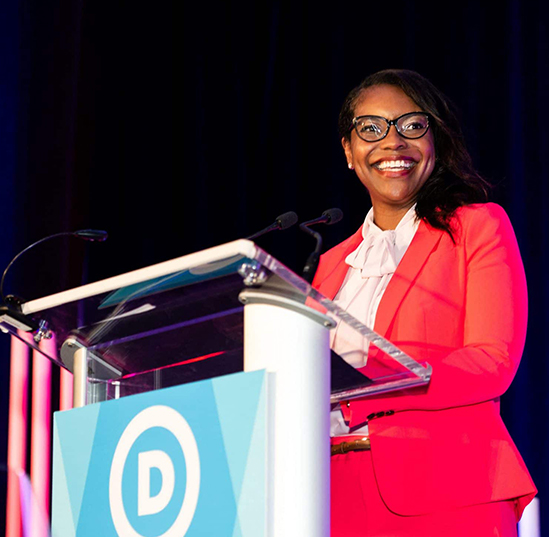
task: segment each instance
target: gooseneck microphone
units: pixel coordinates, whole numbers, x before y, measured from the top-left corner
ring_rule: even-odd
[[[290,211],[280,215],[276,218],[274,223],[270,225],[258,232],[254,234],[247,237],[248,240],[254,240],[259,237],[265,234],[274,230],[285,230],[296,224],[298,220],[298,217],[296,213],[292,211]]]
[[[337,223],[343,218],[343,212],[338,208],[332,208],[323,212],[321,216],[313,220],[301,223],[299,227],[303,231],[314,237],[316,241],[316,246],[314,251],[309,256],[302,272],[302,276],[308,283],[312,283],[315,274],[318,267],[320,255],[322,248],[322,238],[320,234],[310,228],[310,226],[323,223],[323,224],[330,225]]]
[[[8,306],[11,306],[18,310],[20,305],[18,299],[12,295],[4,296],[4,281],[9,270],[14,263],[26,252],[44,242],[57,237],[71,236],[89,241],[102,242],[106,240],[109,236],[107,232],[100,229],[81,229],[77,231],[65,231],[48,236],[33,243],[17,254],[9,263],[4,272],[0,281],[0,295],[4,304]]]

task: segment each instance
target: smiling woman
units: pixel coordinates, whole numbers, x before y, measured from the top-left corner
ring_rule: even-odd
[[[536,491],[526,468],[499,415],[499,398],[508,388],[517,370],[524,344],[527,315],[526,284],[520,254],[509,219],[501,207],[487,201],[488,185],[474,169],[449,101],[427,80],[412,71],[392,70],[374,73],[348,95],[340,115],[340,132],[346,159],[370,195],[372,208],[357,233],[322,256],[313,286],[420,362],[427,361],[434,369],[428,389],[357,399],[331,409],[332,459],[332,537],[433,536],[516,536],[516,522]],[[369,347],[360,352],[343,325],[332,332],[331,347],[358,369],[367,363]]]
[[[353,121],[354,130],[350,136],[344,137],[342,141],[348,163],[351,165],[370,194],[374,210],[374,220],[381,229],[394,229],[403,216],[414,203],[418,193],[432,173],[435,165],[435,145],[432,131],[428,127],[428,115],[415,112],[418,105],[399,88],[389,85],[377,85],[364,90],[355,108],[356,117]],[[376,118],[386,122],[387,126],[384,133],[375,128]],[[379,134],[378,139],[364,134],[364,128]],[[422,136],[410,138],[408,132],[415,133],[419,131]],[[406,124],[406,119],[415,121]]]

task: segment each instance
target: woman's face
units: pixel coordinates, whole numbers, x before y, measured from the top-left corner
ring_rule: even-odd
[[[355,170],[359,178],[369,192],[374,209],[374,216],[377,212],[392,213],[404,213],[414,204],[417,194],[432,172],[435,164],[435,151],[433,135],[431,128],[421,139],[407,139],[398,134],[393,124],[385,138],[375,142],[368,142],[360,139],[354,129],[351,134],[351,140],[342,139],[347,161]],[[421,111],[418,106],[398,87],[387,85],[372,86],[364,91],[354,111],[354,116],[374,115],[393,120],[407,113]]]

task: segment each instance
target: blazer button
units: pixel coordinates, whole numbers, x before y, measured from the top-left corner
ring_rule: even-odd
[[[376,417],[376,413],[371,413],[371,414],[367,416],[367,420],[369,421],[375,418]]]
[[[378,418],[384,417],[385,416],[385,412],[379,412],[377,413],[376,413],[375,417]]]
[[[394,410],[390,410],[385,413],[386,416],[390,416],[394,414],[395,412]]]

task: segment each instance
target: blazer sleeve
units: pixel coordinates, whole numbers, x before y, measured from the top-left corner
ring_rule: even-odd
[[[461,224],[461,246],[465,260],[463,266],[465,289],[463,313],[463,346],[441,356],[432,362],[433,374],[427,390],[408,390],[399,394],[367,398],[353,402],[351,425],[361,423],[370,413],[391,410],[434,410],[474,404],[498,398],[507,390],[516,372],[524,346],[527,320],[527,292],[524,271],[515,235],[508,217],[502,208],[494,204],[486,204],[462,213]],[[438,282],[440,290],[453,282]],[[400,308],[400,315],[413,311]]]

